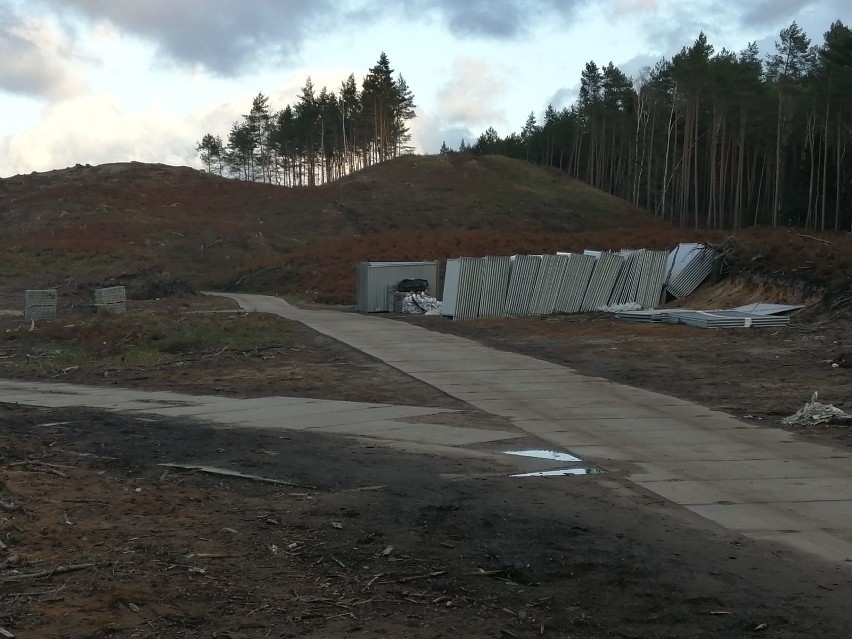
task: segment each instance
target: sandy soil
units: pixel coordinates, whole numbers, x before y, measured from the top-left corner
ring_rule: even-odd
[[[396,637],[847,637],[851,619],[852,569],[825,565],[717,528],[632,485],[616,474],[560,479],[519,479],[494,475],[489,463],[403,454],[332,436],[219,429],[187,421],[130,417],[84,410],[43,410],[0,404],[0,542],[0,627],[24,638],[385,636]],[[780,331],[717,331],[620,323],[598,315],[455,323],[437,318],[399,318],[556,361],[582,372],[681,396],[740,415],[773,422],[798,408],[815,389],[827,400],[850,409],[850,369],[832,369],[825,361],[848,344],[848,326],[799,321]],[[295,331],[300,347],[254,355],[200,359],[177,366],[111,372],[71,371],[57,380],[247,396],[286,394],[465,408],[463,404],[309,329],[282,320],[282,330]],[[207,464],[289,482],[282,486],[165,468],[160,463]],[[827,428],[813,434],[840,447],[850,444],[846,430]],[[466,420],[489,419],[469,409]]]
[[[850,575],[711,527],[634,488],[615,475],[558,480],[473,477],[491,469],[480,462],[462,462],[396,453],[335,437],[215,429],[179,421],[150,421],[82,410],[51,411],[0,406],[3,500],[25,508],[2,513],[0,627],[29,639],[100,637],[242,637],[351,636],[432,637],[748,637],[844,637],[852,616],[848,603]],[[279,485],[170,470],[157,464],[184,462],[233,468],[291,483]]]

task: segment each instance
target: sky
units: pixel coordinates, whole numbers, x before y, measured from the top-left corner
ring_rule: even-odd
[[[739,51],[754,40],[765,51],[771,50],[780,30],[796,20],[817,45],[834,19],[852,26],[852,3],[847,0],[385,0],[0,0],[0,177],[85,164],[136,161],[200,167],[194,147],[206,132],[226,137],[232,123],[249,111],[254,95],[268,95],[273,111],[293,103],[309,76],[315,86],[336,91],[351,72],[359,82],[384,50],[395,72],[403,75],[414,94],[417,116],[411,125],[415,151],[435,154],[443,142],[456,149],[463,138],[470,142],[491,125],[502,135],[521,130],[530,112],[539,119],[549,103],[560,109],[575,102],[582,67],[592,59],[600,65],[612,62],[630,76],[691,44],[703,29],[714,48]]]

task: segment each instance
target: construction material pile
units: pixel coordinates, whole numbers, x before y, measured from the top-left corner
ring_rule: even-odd
[[[682,244],[671,251],[623,250],[616,253],[588,250],[581,254],[494,256],[448,260],[444,282],[442,314],[458,320],[489,317],[574,313],[617,308],[647,309],[659,305],[670,294],[675,297],[683,297],[693,292],[713,271],[719,259],[717,251],[703,244]]]

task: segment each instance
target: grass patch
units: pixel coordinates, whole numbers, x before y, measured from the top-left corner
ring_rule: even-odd
[[[185,361],[205,360],[218,353],[230,351],[246,352],[288,346],[291,340],[278,318],[257,314],[216,314],[182,313],[174,311],[157,311],[141,314],[105,315],[67,317],[39,324],[32,332],[25,326],[9,327],[0,337],[0,352],[6,351],[0,361],[0,370],[5,375],[61,373],[69,369],[85,371],[135,369],[163,366]]]

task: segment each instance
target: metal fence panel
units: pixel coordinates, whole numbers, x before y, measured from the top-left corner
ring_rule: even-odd
[[[518,316],[527,315],[529,311],[529,303],[541,263],[541,255],[517,255],[513,256],[505,307],[505,315]]]
[[[579,311],[597,261],[596,256],[584,254],[572,254],[569,259],[557,298],[555,310],[561,313],[575,313]]]
[[[482,290],[482,263],[481,259],[464,257],[459,259],[460,264],[459,285],[459,292],[455,311],[453,315],[453,321],[477,318]]]
[[[596,310],[606,305],[614,287],[624,260],[623,256],[603,251],[597,261],[589,285],[580,308],[581,312]]]
[[[494,317],[503,316],[505,306],[511,268],[511,258],[507,256],[489,256],[481,259],[482,277],[482,286],[478,317]]]
[[[109,304],[127,302],[126,291],[125,286],[116,286],[112,287],[99,289],[95,289],[94,294],[95,304]]]

